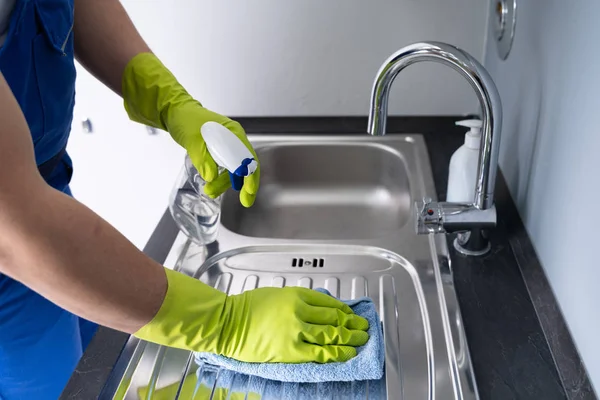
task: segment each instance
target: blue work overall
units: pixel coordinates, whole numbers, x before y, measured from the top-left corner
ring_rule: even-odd
[[[72,172],[71,160],[65,150],[70,130],[73,113],[76,71],[74,63],[73,31],[74,9],[73,0],[17,0],[10,18],[8,35],[0,50],[0,69],[24,114],[31,132],[38,169],[48,184],[58,190],[71,195],[69,184]],[[95,325],[64,310],[7,276],[0,274],[0,399],[8,400],[19,399],[41,400],[58,398],[96,329]],[[2,186],[1,190],[11,190]]]

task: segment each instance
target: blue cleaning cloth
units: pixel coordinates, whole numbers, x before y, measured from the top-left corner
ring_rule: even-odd
[[[384,346],[382,329],[375,305],[369,297],[363,297],[358,299],[345,301],[357,315],[364,317],[369,323],[369,339],[364,346],[357,347],[357,356],[346,362],[327,363],[323,364],[315,363],[302,363],[298,364],[282,363],[251,363],[238,361],[230,358],[210,353],[195,353],[195,360],[197,364],[202,365],[207,364],[220,367],[230,371],[276,381],[297,383],[304,382],[314,383],[319,382],[347,382],[377,380],[382,378],[384,367]],[[318,291],[331,295],[327,290],[318,288]],[[220,374],[226,372],[221,370]]]
[[[268,400],[292,400],[309,399],[313,400],[352,399],[386,400],[385,379],[363,381],[304,383],[282,382],[239,373],[224,369],[208,364],[201,364],[196,372],[198,379],[196,390],[202,385],[211,388],[227,390],[227,399]]]

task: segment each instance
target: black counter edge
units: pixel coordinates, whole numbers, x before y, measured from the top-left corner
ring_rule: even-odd
[[[549,376],[556,374],[560,382],[561,392],[555,391],[543,399],[558,398],[572,400],[597,399],[588,376],[542,267],[513,201],[501,171],[499,171],[495,193],[500,225],[491,239],[500,243],[490,256],[481,258],[466,258],[453,251],[451,244],[452,237],[448,239],[456,288],[479,391],[482,399],[537,398],[536,390],[540,390],[544,382],[530,382],[525,374],[523,382],[503,382],[506,388],[497,389],[497,382],[487,381],[482,369],[491,369],[493,374],[502,374],[495,365],[486,364],[492,357],[485,353],[487,344],[477,336],[477,321],[470,321],[469,310],[474,308],[468,294],[478,289],[469,276],[463,283],[457,271],[468,274],[481,275],[486,284],[493,283],[493,279],[481,272],[490,267],[502,268],[502,265],[494,265],[494,255],[499,255],[500,263],[509,268],[515,267],[521,280],[512,286],[522,286],[527,293],[527,304],[519,303],[518,307],[532,310],[534,314],[533,329],[537,326],[543,342],[535,343],[534,347],[543,346],[539,351],[540,358],[550,357],[554,371],[548,371]],[[389,116],[387,124],[387,133],[422,133],[426,139],[439,200],[445,199],[445,189],[450,155],[462,144],[465,129],[454,126],[454,121],[476,117],[472,115],[457,116]],[[60,399],[97,399],[130,336],[101,326],[77,366]],[[248,134],[366,134],[367,116],[343,116],[309,117],[238,117],[234,119],[240,122]],[[145,253],[158,262],[163,263],[177,235],[177,228],[167,209],[144,249]],[[520,384],[541,387],[519,391],[515,386]],[[499,380],[506,381],[506,376],[498,376]],[[475,302],[481,302],[474,294]],[[488,314],[499,310],[489,310]],[[491,315],[483,315],[484,320]],[[532,315],[524,315],[526,320]]]
[[[329,117],[239,117],[234,119],[242,124],[247,133],[252,134],[367,134],[368,119],[364,116],[331,116]],[[394,133],[439,133],[450,126],[455,130],[454,122],[461,119],[475,118],[474,114],[459,116],[390,116],[387,121],[387,132]]]
[[[579,354],[556,298],[523,223],[503,176],[497,186],[496,195],[497,203],[503,205],[502,210],[507,231],[510,247],[518,264],[541,326],[569,400],[597,399],[586,369]]]

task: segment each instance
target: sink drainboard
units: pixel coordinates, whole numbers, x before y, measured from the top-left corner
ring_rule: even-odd
[[[337,383],[336,393],[352,393],[353,398],[366,398],[360,392],[370,393],[370,398],[386,398],[383,394],[386,390],[395,394],[392,398],[402,398],[401,393],[410,398],[409,393],[418,394],[422,399],[423,389],[430,386],[432,362],[428,359],[431,352],[431,336],[422,289],[413,266],[400,256],[380,249],[360,246],[287,245],[283,246],[258,246],[226,252],[201,269],[200,279],[225,292],[233,294],[263,286],[300,286],[310,288],[324,288],[337,297],[343,299],[353,299],[365,296],[371,297],[377,306],[383,330],[386,349],[386,371],[391,372],[379,382],[370,382],[366,385],[353,383]],[[330,383],[298,385],[299,398],[319,398],[318,393],[331,393]],[[401,364],[401,360],[410,360],[410,376]],[[313,267],[314,260],[323,260],[323,267]],[[299,259],[308,260],[310,265],[299,266]],[[298,260],[298,266],[293,266],[294,259]],[[421,377],[417,382],[412,375]]]
[[[227,251],[207,260],[194,274],[202,281],[226,293],[235,294],[258,287],[273,286],[277,287],[298,286],[313,288],[324,287],[338,298],[347,299],[370,296],[376,304],[382,325],[386,350],[385,375],[380,381],[308,383],[296,385],[296,393],[277,393],[277,386],[269,385],[261,378],[239,375],[225,388],[230,396],[218,397],[213,390],[220,387],[218,367],[208,365],[196,366],[191,352],[161,347],[150,343],[138,342],[136,352],[128,367],[130,378],[122,380],[120,389],[114,398],[137,399],[169,398],[178,399],[295,399],[433,399],[433,352],[430,327],[424,295],[417,272],[412,264],[398,255],[381,249],[362,246],[287,245],[283,246],[256,246]],[[189,266],[196,259],[192,256],[180,261],[188,266],[179,265],[180,269],[194,269]],[[166,391],[170,391],[172,397],[157,397]],[[187,252],[193,253],[194,245],[188,243]]]

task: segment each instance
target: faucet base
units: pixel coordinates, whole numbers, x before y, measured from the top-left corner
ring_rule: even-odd
[[[470,231],[459,233],[453,243],[456,250],[460,253],[469,256],[481,256],[487,254],[491,249],[491,244],[488,237],[488,232],[483,229],[474,229]]]

